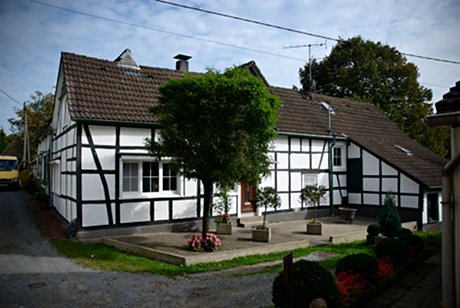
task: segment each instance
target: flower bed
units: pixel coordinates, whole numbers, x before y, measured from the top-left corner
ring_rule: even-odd
[[[221,241],[216,235],[212,233],[208,233],[206,234],[206,238],[203,239],[201,233],[195,233],[189,238],[187,242],[190,249],[194,251],[207,251],[205,252],[217,251],[221,246]]]

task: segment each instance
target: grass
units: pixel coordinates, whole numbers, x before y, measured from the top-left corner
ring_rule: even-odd
[[[137,273],[142,272],[153,273],[170,276],[174,276],[189,273],[194,273],[220,270],[247,265],[251,265],[279,260],[281,260],[288,252],[275,253],[242,257],[238,257],[231,260],[216,262],[204,263],[188,266],[175,265],[124,252],[102,244],[91,244],[68,240],[56,239],[51,239],[51,243],[62,253],[76,262],[84,266],[91,268],[112,271],[117,271]],[[353,243],[336,245],[303,248],[293,251],[294,258],[307,255],[315,251],[322,251],[338,253],[341,256],[329,258],[320,263],[327,268],[333,268],[339,257],[347,254],[360,252],[373,253],[373,250],[371,246],[366,245],[364,241],[358,241]],[[282,266],[280,265],[267,268],[268,271],[277,269]]]

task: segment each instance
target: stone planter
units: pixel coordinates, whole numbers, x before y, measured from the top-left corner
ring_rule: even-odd
[[[269,242],[271,238],[271,228],[256,228],[252,230],[252,240],[258,242]]]
[[[232,233],[232,224],[230,223],[217,223],[216,226],[216,230],[217,234],[226,235],[231,235]]]
[[[338,210],[339,216],[343,219],[349,221],[350,221],[351,224],[355,218],[357,210],[356,208],[349,208],[339,207]]]
[[[307,223],[307,227],[306,230],[307,234],[317,235],[321,235],[322,233],[322,223],[317,221],[318,222],[311,222]]]

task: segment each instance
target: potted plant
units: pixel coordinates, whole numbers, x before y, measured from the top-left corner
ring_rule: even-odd
[[[381,229],[380,225],[378,224],[370,224],[367,228],[367,233],[368,233],[366,238],[368,244],[376,244],[378,241],[379,236]]]
[[[316,206],[319,206],[320,201],[322,197],[326,194],[326,188],[322,185],[314,184],[316,185],[307,185],[301,190],[301,194],[300,196],[302,204],[305,202],[308,203],[313,204],[313,219],[307,223],[307,234],[311,234],[320,235],[322,234],[322,225],[320,221],[316,221]]]
[[[231,215],[229,214],[230,206],[230,202],[228,194],[229,190],[228,186],[225,185],[220,187],[220,192],[216,195],[219,197],[219,201],[215,203],[215,208],[218,213],[215,219],[216,227],[216,232],[219,234],[232,235],[232,226]]]
[[[265,187],[261,189],[257,189],[255,196],[255,203],[256,207],[264,207],[263,218],[263,222],[262,226],[258,226],[252,230],[252,240],[260,242],[269,242],[271,238],[271,228],[266,227],[266,215],[268,207],[276,208],[281,205],[281,201],[276,191],[273,187]]]

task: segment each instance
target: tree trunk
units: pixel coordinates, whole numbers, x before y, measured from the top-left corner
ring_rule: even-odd
[[[205,238],[207,233],[209,230],[209,224],[210,218],[209,220],[210,209],[212,201],[213,191],[213,182],[209,181],[203,181],[204,191],[203,213],[202,230],[202,235],[203,239]]]

